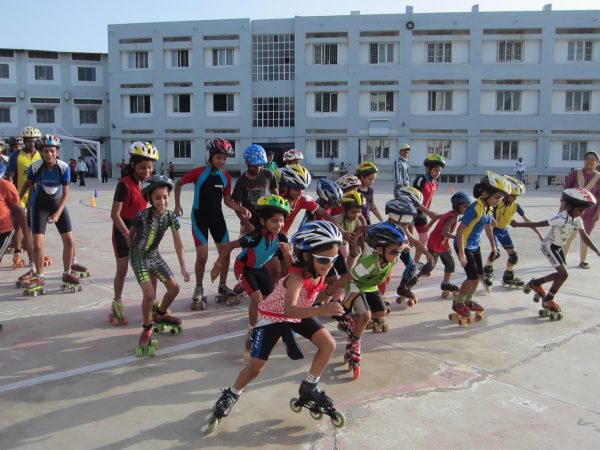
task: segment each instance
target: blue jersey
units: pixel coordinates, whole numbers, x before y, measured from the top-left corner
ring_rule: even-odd
[[[55,165],[51,168],[47,167],[42,158],[34,162],[29,166],[27,174],[27,179],[31,182],[35,184],[34,196],[38,196],[42,192],[50,196],[62,195],[62,186],[67,186],[70,182],[70,170],[68,165],[62,160],[57,160]]]
[[[460,223],[465,225],[463,232],[463,241],[467,250],[477,250],[480,245],[481,236],[486,225],[490,223],[492,219],[492,209],[486,206],[482,198],[480,198],[468,206],[463,215]],[[453,244],[457,245],[457,239]]]
[[[246,266],[252,268],[259,268],[269,261],[272,257],[279,252],[279,242],[287,243],[288,239],[284,233],[280,233],[276,235],[268,233],[265,230],[253,232],[242,237],[239,241],[240,245],[243,249],[236,259],[241,262]]]

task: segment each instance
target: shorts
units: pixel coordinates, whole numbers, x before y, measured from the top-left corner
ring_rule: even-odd
[[[350,292],[345,298],[343,303],[345,309],[350,311],[354,310],[354,312],[360,315],[368,311],[375,313],[386,311],[386,305],[379,291],[372,292]]]
[[[549,240],[543,240],[540,246],[541,251],[553,267],[556,268],[560,266],[565,266],[566,262],[565,256],[562,247],[554,244]]]
[[[482,275],[483,277],[483,266],[480,248],[479,247],[475,250],[465,249],[465,254],[467,261],[467,263],[464,269],[468,280],[479,280]]]
[[[271,279],[265,267],[263,266],[259,268],[252,268],[247,266],[237,259],[234,264],[234,271],[236,278],[238,278],[244,289],[249,296],[259,290],[265,299],[273,290]]]
[[[192,233],[194,241],[196,247],[207,244],[209,231],[216,244],[228,243],[229,241],[227,226],[223,215],[221,214],[208,220],[206,218],[202,218],[199,210],[194,209],[192,213]]]
[[[0,261],[1,261],[11,243],[13,237],[15,233],[15,229],[4,233],[0,233]]]
[[[62,198],[57,195],[50,195],[40,192],[33,197],[30,202],[30,210],[31,228],[32,234],[45,234],[48,219],[52,214],[58,210]],[[67,233],[72,231],[72,227],[67,207],[65,207],[55,224],[59,234]]]
[[[511,238],[508,228],[500,228],[494,227],[493,232],[496,241],[506,250],[510,250],[514,249],[514,245]]]
[[[112,239],[113,249],[115,257],[120,258],[129,256],[129,247],[124,236],[114,224],[113,226]],[[131,228],[132,220],[123,218],[121,218],[128,229]]]
[[[440,261],[441,260],[444,266],[444,273],[455,273],[455,262],[451,250],[441,253],[430,250],[429,251],[433,257],[434,261],[434,268],[437,263],[439,257]]]
[[[254,328],[251,334],[251,357],[267,361],[276,343],[289,329],[309,340],[310,340],[314,334],[324,327],[323,325],[314,318],[304,318],[299,322],[277,322],[267,325]]]
[[[150,254],[134,251],[130,251],[129,260],[137,281],[140,284],[151,280],[151,274],[155,274],[161,282],[165,283],[165,282],[175,277],[167,264],[158,252],[148,253]]]

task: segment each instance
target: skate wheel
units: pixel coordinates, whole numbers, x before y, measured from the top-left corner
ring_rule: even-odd
[[[389,330],[389,326],[386,322],[386,324],[384,324],[381,331],[385,333],[387,333]]]
[[[302,407],[299,403],[299,399],[294,397],[290,401],[290,407],[292,411],[296,413],[300,413],[302,409]]]
[[[470,322],[469,321],[468,319],[465,320],[464,318],[460,318],[459,320],[458,318],[458,323],[461,327],[466,325]]]
[[[441,296],[442,299],[445,299],[449,297],[449,291],[442,291]]]
[[[147,352],[148,356],[153,357],[157,356],[156,355],[156,351],[157,351],[156,347],[154,347],[150,346],[149,348],[148,346]]]
[[[137,357],[141,357],[143,355],[143,351],[141,347],[139,345],[137,348],[136,346],[135,352],[135,356]]]
[[[484,315],[483,313],[476,313],[475,316],[475,321],[479,321],[483,319]]]
[[[206,427],[204,428],[202,432],[204,436],[210,435],[216,428],[220,421],[219,419],[213,416],[210,420]]]
[[[562,315],[561,313],[557,313],[556,316],[556,320],[561,320],[563,316]]]
[[[533,302],[535,303],[539,303],[541,298],[539,295],[535,295],[533,298]]]
[[[158,345],[158,340],[154,339],[152,341],[151,339],[149,346],[154,348],[157,349],[158,349],[159,343]]]
[[[319,410],[312,410],[311,408],[310,413],[311,417],[315,420],[321,420],[323,417],[323,412]]]
[[[346,422],[345,416],[340,412],[336,411],[332,417],[330,419],[333,426],[337,428],[341,428],[345,426]]]
[[[154,326],[152,330],[153,330],[153,333],[158,334],[160,334],[161,330],[161,327],[157,326]]]
[[[544,311],[543,309],[541,310],[539,310],[538,313],[539,317],[544,318],[548,316],[548,314],[545,309]]]
[[[396,303],[399,304],[403,303],[404,299],[404,297],[397,297],[396,299]]]
[[[411,299],[407,300],[407,306],[409,307],[413,307],[415,303],[415,301],[416,300]]]
[[[353,380],[357,380],[359,378],[360,374],[360,366],[356,363],[353,368]]]
[[[171,328],[169,331],[170,335],[174,336],[178,334],[179,334],[179,330],[176,328]]]

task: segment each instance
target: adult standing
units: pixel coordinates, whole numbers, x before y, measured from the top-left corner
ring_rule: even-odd
[[[408,143],[403,143],[400,147],[399,152],[399,156],[394,162],[393,178],[394,184],[394,198],[397,199],[399,198],[399,190],[404,187],[410,187],[410,180],[408,172],[409,166],[409,153],[411,149]]]
[[[109,175],[108,173],[108,169],[106,159],[103,159],[101,167],[101,182],[103,183],[107,183]]]
[[[123,180],[124,177],[127,176],[126,170],[128,166],[128,165],[125,161],[124,157],[120,163],[117,163],[117,167],[119,168],[120,172],[120,180]]]
[[[519,157],[517,162],[515,164],[515,170],[517,179],[523,182],[524,180],[525,173],[526,169],[526,166],[524,162],[523,164],[523,158]]]
[[[172,162],[169,162],[168,167],[168,175],[171,180],[174,180],[175,178],[175,168]]]
[[[70,172],[71,178],[71,184],[73,184],[77,182],[77,164],[75,160],[76,159],[71,158],[69,161]]]
[[[598,199],[600,195],[600,173],[596,169],[600,160],[598,153],[592,151],[585,153],[584,162],[584,168],[573,171],[567,178],[563,189],[572,188],[584,188],[591,192]],[[581,216],[584,224],[584,228],[587,234],[590,235],[599,219],[600,213],[600,206],[597,204],[596,206],[587,208]],[[580,241],[580,260],[579,267],[585,269],[590,268],[587,258],[589,247],[582,241]],[[573,232],[565,244],[563,250],[566,258],[577,233]]]
[[[79,181],[79,186],[82,187],[86,186],[85,181],[85,176],[88,170],[87,164],[84,160],[83,157],[80,156],[78,160],[76,165]]]

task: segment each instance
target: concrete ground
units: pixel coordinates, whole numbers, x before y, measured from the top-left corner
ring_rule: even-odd
[[[84,281],[82,293],[60,294],[60,241],[54,228],[48,233],[48,253],[55,261],[48,274],[49,295],[35,298],[25,297],[13,286],[19,271],[10,270],[10,257],[5,257],[0,268],[0,321],[5,325],[0,337],[0,449],[82,449],[313,448],[317,449],[458,448],[514,449],[527,448],[600,448],[600,350],[600,303],[597,289],[600,259],[590,254],[591,270],[577,269],[577,247],[568,259],[570,277],[556,299],[564,308],[564,320],[556,322],[538,318],[538,306],[520,291],[496,287],[490,296],[480,289],[476,299],[487,308],[485,320],[463,328],[447,319],[451,302],[440,298],[441,267],[418,286],[419,302],[413,309],[393,303],[393,312],[387,319],[391,330],[384,334],[366,333],[363,340],[362,375],[354,382],[342,362],[345,339],[328,320],[326,324],[336,338],[338,348],[320,383],[347,417],[347,427],[336,430],[326,418],[317,423],[306,410],[294,415],[289,406],[314,354],[311,344],[303,341],[304,361],[290,361],[280,343],[262,375],[248,387],[231,414],[210,437],[202,437],[201,428],[222,387],[229,386],[243,366],[242,345],[247,323],[247,300],[231,308],[212,301],[217,287],[205,281],[210,298],[208,311],[191,311],[189,305],[194,283],[181,283],[182,290],[172,309],[183,320],[185,331],[177,337],[159,336],[160,348],[156,357],[135,358],[134,351],[141,328],[140,291],[130,270],[124,293],[130,325],[116,328],[106,320],[113,295],[114,260],[111,247],[110,207],[116,182],[102,185],[92,180],[86,188],[73,187],[69,208],[73,219],[80,262],[89,266],[92,276]],[[538,249],[538,240],[529,229],[512,231],[520,257],[518,275],[525,279],[551,271]],[[557,211],[559,192],[547,188],[526,194],[522,202],[530,219],[541,220]],[[194,255],[189,219],[182,219],[188,269],[193,269]],[[171,238],[167,235],[161,249],[175,273],[180,274]],[[442,185],[433,205],[436,211],[449,210],[449,185]],[[376,200],[381,209],[391,195],[390,182],[378,182]],[[225,212],[232,236],[239,230],[231,210]],[[188,213],[193,193],[187,186],[182,197]],[[402,268],[397,266],[390,291],[397,286]],[[95,188],[98,192],[95,209],[88,206]],[[506,253],[495,267],[500,278]],[[211,244],[208,268],[217,256]],[[461,282],[465,275],[459,270],[454,280]],[[593,237],[600,243],[598,230]]]

